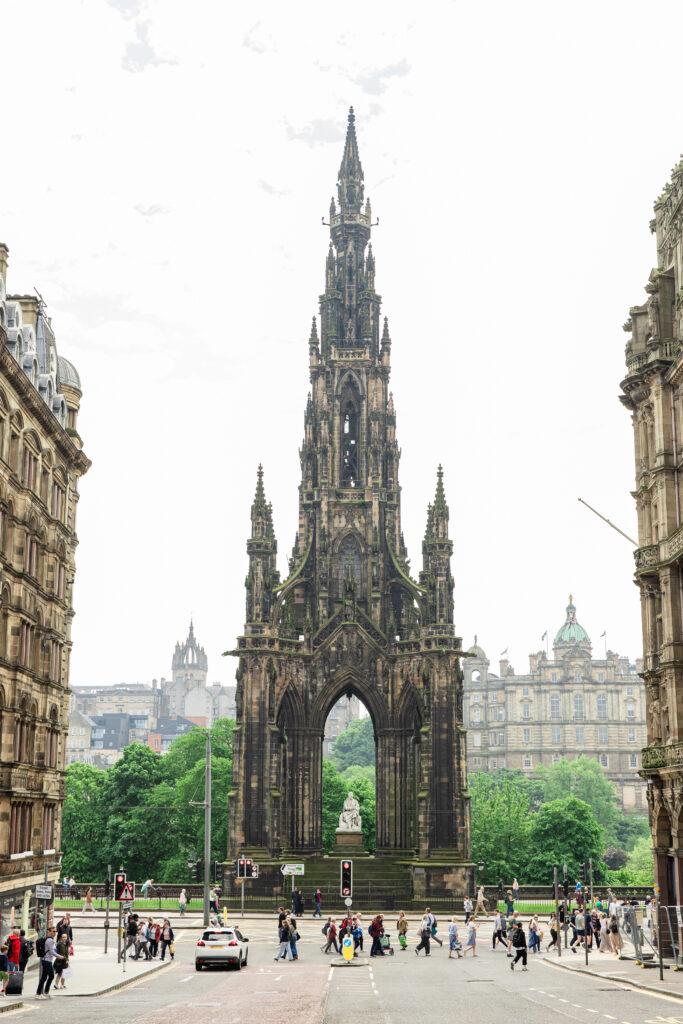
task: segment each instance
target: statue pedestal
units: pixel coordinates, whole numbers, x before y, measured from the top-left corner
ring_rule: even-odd
[[[333,856],[345,857],[362,856],[366,855],[363,845],[363,836],[361,831],[352,831],[339,828],[335,830],[336,839],[334,848],[332,852]]]

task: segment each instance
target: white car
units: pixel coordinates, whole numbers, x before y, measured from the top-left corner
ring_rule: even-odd
[[[243,936],[236,927],[206,929],[198,941],[195,953],[195,968],[198,972],[205,966],[213,964],[230,966],[234,965],[238,970],[247,965],[248,951],[247,944],[250,940]]]

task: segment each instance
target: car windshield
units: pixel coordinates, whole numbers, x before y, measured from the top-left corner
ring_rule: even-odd
[[[212,931],[208,931],[203,934],[204,941],[221,941],[233,938],[233,933],[230,931],[218,932]]]

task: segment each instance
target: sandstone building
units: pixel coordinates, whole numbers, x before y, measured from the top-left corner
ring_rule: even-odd
[[[281,582],[276,563],[277,546],[260,466],[252,509],[246,584],[246,623],[234,654],[239,658],[233,789],[230,795],[230,853],[245,852],[258,856],[263,877],[277,877],[282,857],[315,858],[322,853],[322,745],[327,715],[342,695],[357,695],[372,717],[376,741],[377,805],[377,872],[388,859],[405,861],[420,892],[459,891],[472,885],[460,660],[463,654],[453,623],[452,543],[441,467],[422,545],[423,565],[417,581],[411,577],[401,526],[396,408],[389,387],[392,342],[375,287],[376,262],[370,243],[372,220],[351,110],[336,192],[329,210],[330,242],[324,269],[324,291],[320,298],[320,329],[314,317],[308,344],[311,390],[304,416],[298,527],[288,578]]]
[[[594,658],[588,634],[576,619],[576,609],[570,597],[565,620],[554,638],[552,659],[542,650],[530,656],[529,674],[517,675],[506,658],[500,661],[498,675],[491,673],[485,652],[475,643],[464,666],[464,713],[468,731],[468,771],[521,770],[531,773],[541,765],[550,766],[553,762],[583,755],[597,759],[607,777],[616,784],[625,809],[645,808],[645,788],[638,773],[641,766],[641,750],[646,741],[645,690],[635,665],[608,650],[605,659]]]
[[[68,707],[73,585],[79,477],[90,468],[76,426],[82,392],[78,373],[68,361],[58,355],[53,327],[38,296],[6,295],[8,248],[0,243],[0,823],[0,929],[3,940],[12,921],[28,923],[35,912],[35,885],[44,879],[44,869],[55,880],[60,849]]]
[[[345,730],[354,719],[358,719],[360,715],[360,704],[355,695],[344,697],[333,706],[327,719],[323,742],[323,757],[329,758],[336,740]]]
[[[626,346],[627,375],[623,381],[621,400],[631,413],[634,431],[635,463],[635,487],[633,493],[638,515],[638,548],[635,553],[637,583],[641,598],[644,662],[643,676],[647,694],[647,743],[642,756],[642,773],[646,781],[657,878],[665,904],[681,904],[683,897],[683,543],[681,472],[683,457],[683,209],[683,158],[654,206],[655,216],[650,225],[656,239],[656,263],[645,286],[646,298],[642,305],[631,307],[625,329],[630,336]]]

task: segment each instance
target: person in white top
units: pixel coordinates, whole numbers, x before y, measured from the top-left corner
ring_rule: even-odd
[[[449,946],[449,954],[448,959],[453,958],[452,955],[456,951],[458,959],[463,957],[460,951],[460,944],[458,941],[458,935],[457,920],[454,916],[448,926]]]

